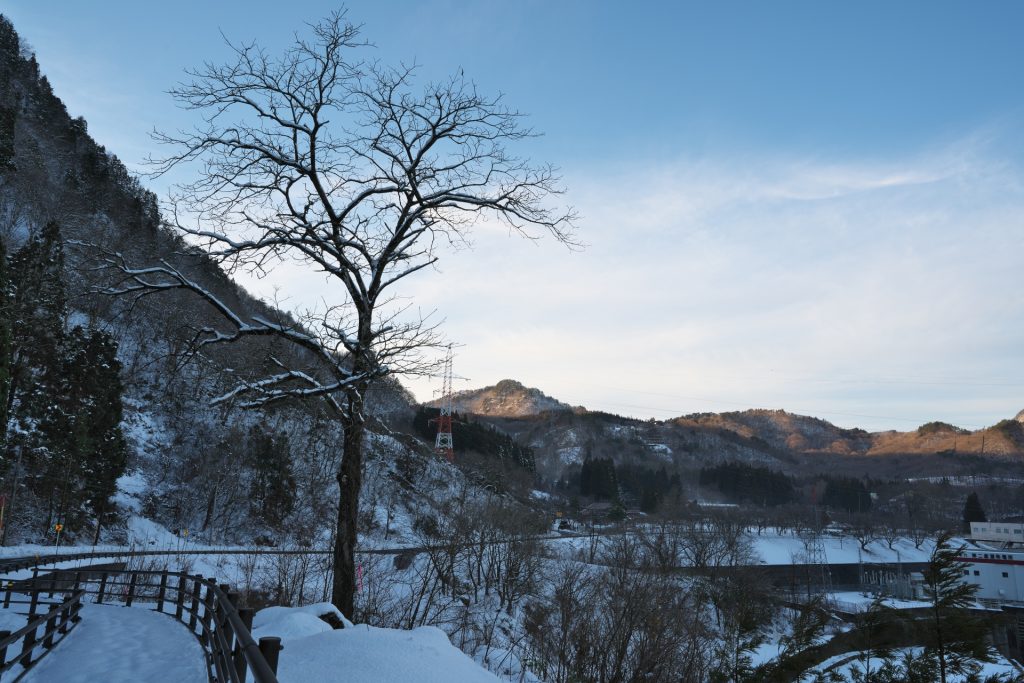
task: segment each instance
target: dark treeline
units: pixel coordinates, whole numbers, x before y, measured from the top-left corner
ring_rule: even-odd
[[[466,415],[454,414],[452,432],[456,451],[470,451],[498,459],[504,464],[510,464],[530,472],[535,472],[535,457],[533,449],[518,442],[510,436],[490,426],[472,421]],[[438,408],[419,406],[413,420],[413,425],[417,434],[427,441],[433,441],[437,430],[435,421],[440,412]]]
[[[866,513],[871,511],[873,502],[869,487],[871,483],[857,478],[825,475],[816,477],[811,481],[797,479],[781,472],[764,467],[736,462],[730,462],[700,469],[699,483],[702,487],[717,490],[730,502],[769,506],[776,506],[799,502],[817,503],[833,510],[851,513]]]
[[[669,474],[664,465],[657,469],[641,465],[621,464],[617,466],[611,458],[587,458],[577,473],[560,482],[560,487],[564,490],[576,492],[583,497],[622,503],[622,495],[634,496],[641,510],[648,513],[656,511],[666,500],[671,499],[678,503],[682,490],[681,480],[678,473]]]
[[[826,479],[824,492],[821,500],[821,504],[832,509],[841,510],[851,513],[868,513],[872,507],[872,498],[869,490],[865,482],[859,479],[847,477],[830,477]]]
[[[124,472],[127,460],[126,442],[120,426],[123,414],[121,371],[115,340],[105,331],[69,325],[64,279],[63,245],[58,224],[50,222],[40,232],[31,234],[25,244],[8,258],[0,244],[0,305],[5,323],[0,331],[0,432],[0,458],[6,482],[9,521],[37,538],[59,524],[78,529],[94,523],[97,534],[111,511],[109,500],[116,490],[116,481]]]
[[[768,506],[782,505],[795,501],[797,497],[796,490],[790,478],[784,474],[767,468],[749,465],[743,463],[731,462],[701,469],[699,477],[700,486],[715,488],[732,502],[743,503],[751,503]]]

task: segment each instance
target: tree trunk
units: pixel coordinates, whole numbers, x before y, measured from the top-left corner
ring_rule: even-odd
[[[339,489],[337,528],[333,553],[333,583],[332,602],[349,620],[353,619],[356,576],[354,553],[358,538],[357,533],[359,494],[361,489],[363,436],[365,426],[362,394],[356,394],[348,398],[346,412],[341,421],[344,431],[342,457],[337,478]]]

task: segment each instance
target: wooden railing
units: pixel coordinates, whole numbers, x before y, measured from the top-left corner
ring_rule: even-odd
[[[41,591],[32,591],[27,600],[13,600],[9,589],[5,595],[4,607],[9,609],[12,604],[25,604],[29,606],[26,625],[17,631],[0,630],[0,675],[21,666],[21,670],[14,680],[18,680],[21,676],[68,634],[80,620],[78,613],[81,608],[85,590],[77,589],[67,593],[59,603],[46,602],[40,599]],[[19,653],[8,659],[8,653],[13,650]],[[39,612],[39,607],[51,607],[44,613]]]
[[[265,637],[256,642],[251,635],[253,609],[239,606],[239,595],[226,584],[217,584],[215,579],[180,572],[124,569],[106,569],[90,572],[86,567],[76,570],[58,571],[16,584],[8,584],[4,599],[5,605],[22,603],[30,605],[28,625],[13,634],[0,633],[0,651],[4,656],[11,645],[21,641],[21,655],[4,662],[0,671],[7,671],[20,663],[25,671],[54,646],[77,623],[82,602],[88,595],[96,604],[123,604],[126,608],[142,602],[155,603],[154,611],[172,616],[196,636],[206,655],[208,676],[211,683],[246,683],[247,671],[255,683],[277,683],[276,670],[281,645],[278,637]],[[43,616],[33,617],[34,610],[44,602],[43,595],[55,596],[61,594],[66,596]],[[38,658],[32,655],[41,640],[43,649]],[[27,600],[12,599],[12,595],[26,594]],[[41,635],[36,632],[44,625],[45,629]]]

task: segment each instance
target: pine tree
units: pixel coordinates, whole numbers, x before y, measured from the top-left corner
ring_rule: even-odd
[[[264,519],[271,528],[279,528],[293,508],[296,486],[291,466],[291,457],[286,434],[272,435],[254,426],[249,433],[248,444],[248,455],[253,473],[253,477],[250,487],[250,504],[252,513],[257,517]]]
[[[963,547],[953,547],[950,534],[946,531],[938,538],[927,568],[923,573],[927,600],[931,603],[930,630],[930,642],[926,651],[937,663],[940,683],[947,683],[947,675],[963,675],[976,674],[980,667],[977,661],[990,661],[989,647],[986,642],[986,630],[983,622],[970,614],[968,608],[973,602],[978,586],[962,580],[968,564],[959,559]]]
[[[969,533],[971,522],[987,522],[987,517],[976,492],[971,492],[966,499],[963,511],[963,518],[965,531]]]
[[[64,339],[64,328],[66,317],[66,299],[63,276],[64,264],[63,246],[59,226],[51,221],[42,231],[31,235],[28,242],[12,256],[9,268],[10,288],[9,300],[11,332],[8,411],[16,400],[23,400],[26,410],[32,410],[32,403],[39,404],[47,388],[43,383],[49,379],[59,376],[60,354]],[[9,412],[9,419],[19,417]]]
[[[76,327],[67,335],[62,349],[59,376],[51,382],[57,392],[50,397],[38,427],[49,457],[40,464],[45,477],[39,488],[53,487],[59,492],[54,510],[55,517],[69,528],[81,528],[87,513],[101,527],[109,506],[109,499],[116,491],[116,481],[124,472],[127,461],[126,443],[120,425],[123,416],[121,366],[116,357],[117,345],[105,332]]]
[[[6,250],[4,242],[0,237],[0,459],[6,458],[7,433],[11,371],[11,313],[9,301],[9,288]]]

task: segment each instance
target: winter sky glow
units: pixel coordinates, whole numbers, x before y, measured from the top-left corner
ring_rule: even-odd
[[[573,254],[549,240],[535,243],[481,230],[472,249],[444,255],[438,272],[423,274],[406,292],[425,310],[437,309],[459,349],[455,370],[475,388],[510,376],[568,402],[619,413],[663,418],[689,412],[778,407],[868,429],[907,429],[936,418],[974,429],[1024,409],[1024,90],[1022,86],[1024,5],[1017,3],[758,3],[484,2],[392,2],[349,2],[350,11],[383,62],[418,61],[426,79],[462,69],[486,91],[502,91],[544,136],[519,151],[560,166],[588,249]],[[306,1],[297,12],[283,3],[256,1],[151,3],[8,0],[3,9],[26,39],[73,116],[84,115],[94,136],[134,169],[153,148],[148,131],[189,125],[164,92],[181,78],[183,67],[224,57],[220,34],[280,47],[303,20],[316,20],[336,5]],[[280,291],[298,306],[320,279],[290,277]],[[431,383],[413,382],[418,397],[430,398]],[[266,280],[254,286],[262,294],[273,291]]]

